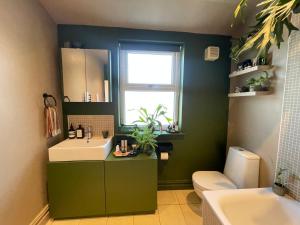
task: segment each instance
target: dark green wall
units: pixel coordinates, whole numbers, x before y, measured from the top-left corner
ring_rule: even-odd
[[[117,48],[119,40],[142,40],[183,43],[185,49],[184,66],[182,125],[184,136],[179,138],[171,138],[174,145],[174,150],[168,161],[164,162],[159,162],[159,183],[161,187],[182,187],[191,185],[191,177],[193,172],[197,170],[223,170],[225,156],[227,129],[227,124],[228,102],[227,95],[229,82],[228,77],[230,69],[229,48],[230,50],[230,37],[217,35],[209,35],[175,32],[169,32],[131,29],[85,26],[69,25],[58,25],[59,46],[62,47],[65,41],[79,41],[83,43],[85,48],[101,48],[111,50],[112,56],[112,73],[114,90],[113,91],[113,103],[64,103],[63,109],[65,118],[67,114],[115,114],[115,123],[117,127],[118,97],[118,65]],[[208,62],[204,61],[204,51],[206,47],[211,45],[220,46],[220,59],[214,62]]]

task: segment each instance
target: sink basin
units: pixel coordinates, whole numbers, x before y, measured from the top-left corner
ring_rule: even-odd
[[[112,137],[105,139],[98,137],[94,137],[87,142],[87,139],[67,139],[48,149],[49,155],[49,162],[60,161],[72,161],[95,160],[105,160],[111,150],[112,146]]]

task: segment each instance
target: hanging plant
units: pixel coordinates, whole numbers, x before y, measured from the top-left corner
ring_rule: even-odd
[[[283,39],[283,31],[284,25],[288,30],[290,36],[292,30],[299,30],[291,23],[290,18],[293,12],[295,13],[300,11],[300,0],[263,0],[256,6],[261,9],[256,15],[256,24],[252,26],[249,33],[244,36],[240,38],[239,43],[232,47],[231,52],[231,57],[234,61],[238,61],[240,56],[247,51],[254,48],[258,51],[258,56],[264,52],[268,52],[270,47],[275,44],[279,49]],[[243,17],[243,12],[247,6],[247,0],[240,0],[234,12],[234,19],[237,19],[239,17]]]

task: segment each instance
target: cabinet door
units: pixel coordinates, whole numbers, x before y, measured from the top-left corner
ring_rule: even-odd
[[[135,159],[129,160],[122,160],[118,161],[110,160],[105,161],[105,173],[106,195],[106,211],[108,215],[112,215],[132,213],[152,212],[156,210],[157,206],[157,160],[153,159],[139,160],[139,156]]]
[[[78,162],[58,162],[48,164],[48,192],[50,211],[51,218],[64,218],[81,217],[105,215],[105,196],[104,173],[104,161],[80,161]]]
[[[62,60],[63,78],[63,82],[64,96],[68,96],[71,102],[82,102],[84,98],[84,94],[86,93],[86,77],[85,72],[86,74],[85,67],[85,51],[82,49],[80,49],[62,48],[61,53],[62,51]]]

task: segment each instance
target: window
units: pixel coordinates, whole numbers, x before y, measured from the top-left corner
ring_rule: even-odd
[[[180,74],[181,68],[180,49],[178,46],[174,49],[166,49],[158,47],[154,50],[151,48],[148,49],[138,48],[133,47],[125,48],[121,44],[120,55],[120,92],[121,122],[122,125],[133,125],[133,122],[138,119],[138,113],[135,109],[142,107],[146,108],[152,114],[159,103],[167,107],[168,117],[177,122],[179,118],[179,113],[180,87],[181,81]],[[164,127],[168,125],[167,121],[163,117],[161,121]],[[163,49],[158,51],[157,48]]]

